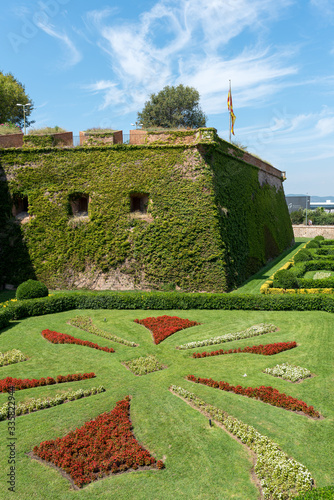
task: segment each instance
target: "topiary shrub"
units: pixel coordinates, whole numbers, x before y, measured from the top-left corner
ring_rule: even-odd
[[[302,262],[310,260],[312,260],[312,255],[310,251],[306,249],[301,249],[294,257],[294,262]]]
[[[284,269],[277,271],[274,276],[273,287],[276,288],[280,288],[289,289],[298,288],[298,281],[294,273],[293,274],[290,270]]]
[[[16,291],[16,298],[19,300],[30,299],[48,296],[48,288],[44,284],[40,282],[35,280],[29,279],[19,285]]]
[[[320,243],[318,241],[312,240],[306,244],[306,248],[318,248],[320,247]]]
[[[319,241],[319,242],[325,239],[324,236],[320,235],[318,235],[312,239],[314,240],[312,241]]]

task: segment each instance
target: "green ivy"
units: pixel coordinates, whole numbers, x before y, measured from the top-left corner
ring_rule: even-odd
[[[107,275],[115,269],[136,286],[162,289],[169,283],[185,291],[225,291],[238,285],[272,258],[288,247],[294,237],[282,189],[277,190],[269,185],[259,186],[258,169],[231,155],[228,149],[234,147],[222,141],[210,129],[201,131],[203,139],[196,144],[160,145],[123,145],[84,147],[57,149],[53,147],[12,149],[3,150],[0,161],[0,220],[1,226],[0,241],[1,283],[17,284],[29,278],[38,279],[51,288],[73,288],[80,273],[90,276]],[[89,217],[78,218],[70,216],[69,203],[74,193],[84,193],[90,196]],[[11,214],[13,198],[28,195],[30,221],[20,225]],[[147,214],[139,217],[130,213],[130,193],[150,193]]]

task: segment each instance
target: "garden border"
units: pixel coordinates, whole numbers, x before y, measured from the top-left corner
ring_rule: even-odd
[[[10,321],[31,317],[62,312],[77,309],[121,309],[178,310],[198,309],[235,310],[300,311],[321,311],[334,313],[334,295],[316,294],[312,295],[294,294],[269,295],[212,293],[147,292],[111,292],[69,292],[65,294],[56,294],[48,297],[19,301],[9,305],[0,312],[0,329],[10,326]]]

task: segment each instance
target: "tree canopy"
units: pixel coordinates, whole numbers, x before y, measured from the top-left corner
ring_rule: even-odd
[[[150,100],[146,102],[142,111],[138,113],[138,119],[144,128],[156,127],[171,128],[177,128],[181,127],[188,128],[196,128],[206,126],[206,117],[199,105],[200,94],[195,88],[180,84],[176,87],[171,86],[167,86],[157,94],[151,94]]]
[[[22,106],[17,106],[17,104],[24,104],[31,103],[31,101],[25,90],[24,85],[17,80],[11,73],[5,74],[0,71],[0,123],[12,123],[22,128],[24,120]],[[25,113],[26,117],[26,126],[28,126],[34,122],[27,119],[33,110],[33,106],[28,106]]]

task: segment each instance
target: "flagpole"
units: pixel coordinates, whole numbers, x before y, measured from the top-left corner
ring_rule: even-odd
[[[229,110],[229,141],[231,144],[231,129],[232,125],[231,120],[231,110]],[[229,80],[229,93],[231,99],[231,80]]]

